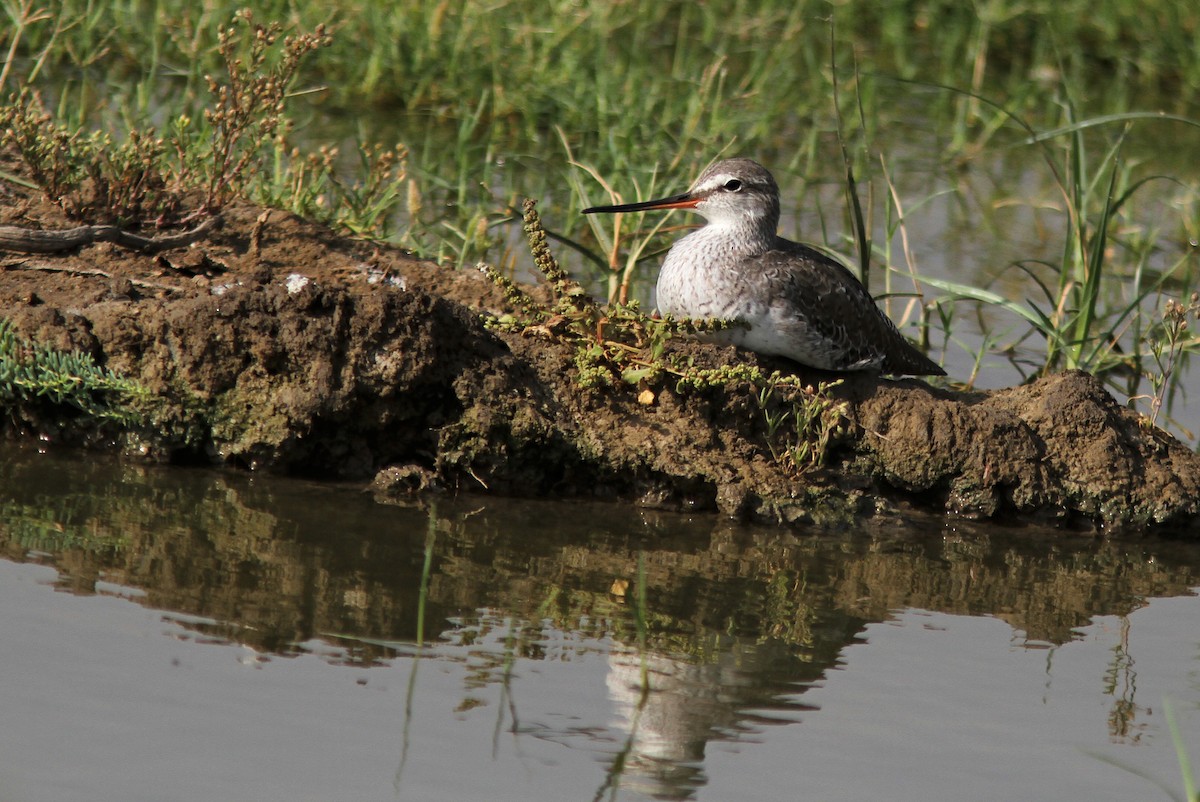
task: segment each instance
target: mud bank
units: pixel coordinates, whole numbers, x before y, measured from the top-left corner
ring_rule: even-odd
[[[464,490],[527,496],[604,497],[781,522],[830,522],[886,513],[908,503],[962,517],[1050,521],[1109,530],[1200,531],[1200,456],[1119,406],[1092,376],[1070,372],[997,392],[956,392],[913,381],[850,378],[834,392],[847,402],[849,425],[822,469],[797,474],[774,457],[755,397],[734,385],[680,393],[666,381],[648,405],[631,386],[586,391],[578,387],[572,349],[552,337],[500,333],[486,328],[480,311],[500,309],[504,299],[483,276],[414,260],[400,251],[353,241],[282,212],[243,207],[229,210],[222,228],[190,247],[144,256],[107,243],[88,245],[62,256],[0,254],[0,312],[23,337],[61,349],[79,349],[169,400],[154,425],[130,436],[82,426],[60,410],[22,407],[4,421],[10,435],[125,450],[152,460],[213,463],[308,476],[371,481],[381,495]],[[702,366],[759,360],[749,353],[691,342],[670,343]],[[2,223],[61,228],[45,211],[30,205],[6,208]],[[770,370],[786,363],[761,360]]]

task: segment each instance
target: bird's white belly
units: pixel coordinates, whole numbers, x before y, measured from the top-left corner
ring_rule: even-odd
[[[680,255],[678,244],[668,255],[660,272],[656,291],[658,308],[663,314],[675,317],[701,320],[716,319],[739,321],[741,325],[704,337],[712,341],[745,346],[755,350],[778,329],[771,307],[769,292],[748,282],[745,273],[728,269],[717,260],[688,258],[687,251]]]
[[[657,306],[662,313],[679,318],[702,319],[728,319],[741,318],[749,321],[766,313],[769,300],[761,290],[749,285],[744,274],[730,269],[724,261],[707,250],[697,253],[700,249],[686,247],[697,231],[674,246],[666,257],[657,282]]]
[[[719,260],[690,258],[686,250],[680,255],[678,245],[667,255],[657,283],[657,306],[662,313],[676,318],[728,320],[736,324],[723,331],[702,335],[706,341],[743,347],[761,354],[785,356],[815,367],[836,368],[839,355],[834,353],[829,342],[779,299],[772,298],[770,286],[763,276],[730,269]]]

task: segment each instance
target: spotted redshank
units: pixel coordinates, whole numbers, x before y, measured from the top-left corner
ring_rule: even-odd
[[[675,242],[664,261],[656,286],[659,311],[675,317],[695,319],[725,319],[738,323],[706,339],[737,345],[762,354],[783,356],[810,367],[834,371],[871,371],[895,375],[945,375],[945,371],[911,344],[879,309],[861,283],[843,265],[813,249],[776,235],[780,212],[778,185],[769,171],[751,159],[737,158],[717,162],[705,170],[685,193],[650,201],[585,209],[584,213],[609,213],[664,209],[691,209],[708,219],[706,225]]]

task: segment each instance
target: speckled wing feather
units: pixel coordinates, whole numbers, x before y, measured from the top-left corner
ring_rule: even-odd
[[[871,369],[894,375],[945,375],[945,371],[913,346],[878,307],[857,279],[843,266],[812,248],[780,238],[773,249],[762,254],[760,263],[771,287],[772,303],[784,305],[796,322],[783,331],[805,345],[801,347],[820,354],[826,363],[813,366],[834,370]]]

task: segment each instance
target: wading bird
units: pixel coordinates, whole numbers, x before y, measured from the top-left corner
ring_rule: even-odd
[[[690,209],[707,218],[707,224],[676,242],[667,255],[657,281],[657,301],[660,312],[679,318],[729,320],[737,325],[705,336],[712,341],[740,346],[762,354],[783,356],[810,367],[833,371],[871,371],[896,375],[945,375],[945,371],[916,348],[877,307],[871,296],[847,268],[816,250],[776,235],[780,212],[778,185],[768,170],[750,159],[736,158],[717,162],[705,170],[685,193],[650,201],[585,209],[584,214],[671,209]]]

